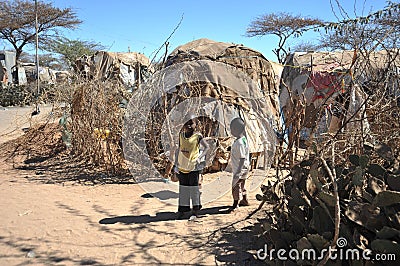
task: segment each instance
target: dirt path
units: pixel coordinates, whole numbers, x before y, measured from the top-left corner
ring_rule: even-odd
[[[137,184],[114,184],[90,186],[80,185],[44,184],[45,176],[38,181],[34,171],[16,170],[2,160],[0,175],[0,222],[0,265],[128,265],[153,264],[217,265],[231,263],[238,265],[255,265],[259,264],[254,255],[256,249],[263,247],[263,243],[258,242],[252,227],[256,222],[255,218],[243,219],[259,205],[252,192],[250,197],[252,206],[243,208],[238,212],[227,214],[222,211],[232,202],[229,193],[216,201],[207,204],[201,212],[201,218],[193,222],[186,220],[175,220],[176,206],[167,205],[154,198],[150,197]]]
[[[244,219],[260,204],[255,199],[256,190],[250,193],[250,207],[242,208],[238,212],[227,214],[225,211],[232,202],[230,192],[215,201],[203,205],[200,218],[194,221],[176,220],[176,206],[166,204],[150,196],[137,184],[82,185],[77,181],[80,177],[57,181],[63,179],[63,173],[47,172],[30,166],[15,169],[10,161],[6,162],[0,150],[0,265],[152,265],[156,264],[171,265],[257,265],[261,263],[255,257],[256,250],[263,247],[264,243],[257,236],[257,215],[262,215],[261,211],[249,219]],[[16,108],[0,109],[0,144],[23,134],[23,128],[29,126],[31,108]],[[33,119],[47,119],[51,108],[43,108],[41,114]],[[61,164],[56,167],[57,171],[63,168]]]
[[[52,110],[51,105],[40,105],[40,114],[31,117],[31,113],[35,110],[35,107],[0,107],[0,144],[13,139],[23,134],[23,130],[27,128],[32,124],[36,123],[39,121],[43,122],[55,120],[51,112]]]

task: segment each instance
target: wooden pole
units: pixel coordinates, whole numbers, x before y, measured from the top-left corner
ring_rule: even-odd
[[[36,57],[35,61],[37,77],[36,82],[37,87],[36,98],[36,109],[33,114],[34,115],[35,115],[39,114],[40,110],[39,109],[39,100],[40,88],[39,69],[39,65],[38,42],[38,5],[37,0],[35,0],[35,43]]]

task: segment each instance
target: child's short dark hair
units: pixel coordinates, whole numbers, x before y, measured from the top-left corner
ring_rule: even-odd
[[[188,122],[191,121],[197,122],[198,118],[195,114],[191,113],[189,113],[185,115],[184,120],[186,124]]]
[[[245,129],[245,124],[242,118],[238,117],[232,120],[230,124],[230,129],[233,136],[238,137],[243,133],[244,133]]]

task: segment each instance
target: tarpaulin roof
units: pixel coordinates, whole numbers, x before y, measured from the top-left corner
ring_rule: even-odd
[[[142,78],[143,71],[148,71],[150,64],[150,60],[144,55],[140,53],[132,52],[125,53],[119,52],[98,51],[93,55],[89,57],[87,56],[83,56],[76,61],[76,69],[81,73],[88,77],[103,80],[114,78],[120,79],[124,85],[130,87],[134,86],[137,81]]]
[[[278,124],[279,110],[278,85],[275,81],[274,77],[275,75],[271,64],[261,53],[257,51],[239,44],[227,43],[219,42],[203,38],[188,43],[178,47],[168,56],[165,65],[168,66],[182,62],[198,60],[209,60],[215,62],[219,62],[230,65],[246,74],[257,84],[259,91],[264,97],[266,106],[264,111],[269,120],[273,120],[272,124]],[[223,70],[219,72],[213,71],[215,76],[223,74]],[[222,77],[226,80],[228,77]]]
[[[238,46],[238,45],[231,43],[217,42],[206,38],[202,38],[185,44],[178,47],[169,54],[168,59],[169,63],[172,63],[176,61],[176,59],[182,58],[180,55],[188,54],[193,55],[193,58],[196,57],[196,59],[202,58],[206,58],[216,60],[219,56],[223,55],[225,50],[229,47],[234,46]],[[258,52],[254,51],[261,56]],[[248,49],[250,48],[245,48]]]
[[[364,52],[351,50],[347,50],[343,51],[330,52],[326,51],[316,52],[296,52],[289,55],[285,63],[287,67],[312,68],[313,71],[336,71],[349,69],[357,59],[358,65],[364,65],[368,60],[368,65],[377,68],[384,68],[388,62],[394,60],[396,65],[399,66],[400,62],[399,54],[400,50],[388,50]]]
[[[188,83],[183,86],[177,86],[170,89],[166,93],[181,94],[183,89],[191,88],[197,91],[197,96],[208,97],[219,99],[226,103],[222,106],[215,103],[204,106],[200,112],[212,117],[220,117],[220,121],[224,121],[218,136],[223,137],[229,136],[229,125],[231,120],[239,115],[246,120],[250,148],[250,152],[259,152],[264,150],[263,143],[268,140],[274,142],[273,132],[268,131],[265,127],[276,126],[279,122],[279,105],[277,89],[271,64],[261,53],[250,48],[237,44],[217,42],[209,39],[199,39],[176,48],[167,58],[165,65],[171,69],[178,65],[179,71],[169,71],[173,73],[185,73],[189,75],[201,75],[196,77],[202,81],[202,85]],[[233,70],[240,72],[245,78],[238,77],[233,71],[227,70],[228,65]],[[252,79],[251,84],[244,79]]]
[[[250,152],[255,154],[254,158],[264,151],[268,152],[264,158],[264,167],[267,169],[275,151],[276,137],[271,125],[276,125],[279,121],[279,115],[278,87],[274,79],[271,63],[260,53],[242,45],[218,42],[206,39],[199,39],[176,48],[167,58],[164,67],[152,75],[143,85],[130,100],[125,119],[126,123],[124,129],[125,135],[123,140],[126,158],[133,167],[146,165],[146,175],[136,180],[149,192],[157,196],[166,191],[176,191],[178,187],[170,183],[159,182],[159,172],[167,172],[168,166],[173,165],[175,153],[183,126],[190,118],[192,114],[199,118],[198,130],[202,132],[205,140],[209,143],[211,150],[215,152],[215,156],[210,154],[206,159],[223,164],[227,162],[225,154],[230,152],[226,149],[231,142],[230,124],[234,117],[242,117],[245,122]],[[203,186],[202,200],[206,202],[213,198],[223,194],[225,189],[229,189],[231,181],[224,183],[218,178]],[[255,189],[265,178],[264,174],[260,179],[254,177],[249,184],[249,190]],[[139,152],[143,152],[150,156],[138,156]],[[226,167],[222,167],[215,170],[222,170]]]
[[[393,70],[397,72],[400,66],[399,54],[399,50],[387,50],[383,51],[347,51],[325,52],[309,52],[305,53],[297,52],[289,55],[285,63],[280,86],[280,103],[287,117],[292,112],[297,112],[300,110],[290,110],[290,94],[295,98],[302,98],[303,95],[307,107],[305,115],[305,125],[310,128],[317,122],[315,109],[323,104],[327,106],[331,104],[335,105],[339,105],[336,100],[336,96],[346,93],[350,93],[351,109],[345,111],[351,115],[360,107],[366,96],[360,86],[367,83],[374,76],[373,73],[385,68],[389,67],[389,71]],[[325,121],[329,125],[330,121]]]
[[[319,98],[324,98],[324,96],[330,96],[333,92],[341,89],[341,87],[345,87],[349,80],[353,78],[365,81],[369,79],[368,75],[373,71],[387,67],[389,63],[393,66],[400,67],[399,50],[386,50],[384,51],[373,51],[369,52],[351,51],[323,52],[307,52],[309,53],[298,52],[290,54],[286,60],[282,74],[282,82],[280,88],[280,98],[281,106],[284,106],[288,97],[287,88],[289,88],[293,93],[298,94],[304,91],[307,104],[309,105]],[[324,88],[330,87],[330,91],[321,91]]]

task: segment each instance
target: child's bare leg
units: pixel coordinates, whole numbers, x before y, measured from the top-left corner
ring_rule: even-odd
[[[199,183],[198,184],[200,192],[201,194],[203,180],[203,176],[200,172],[199,177]]]
[[[233,203],[232,207],[235,208],[237,207],[240,199],[240,180],[238,179],[233,179],[232,184],[232,194],[234,202]]]
[[[247,196],[247,192],[245,186],[245,179],[241,179],[240,182],[239,182],[242,193],[243,198],[242,199],[239,203],[239,206],[249,206],[249,204]]]

